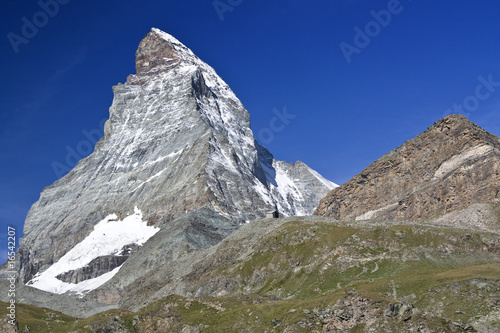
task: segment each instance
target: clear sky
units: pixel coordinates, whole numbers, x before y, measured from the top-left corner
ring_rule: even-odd
[[[454,109],[496,135],[500,135],[500,5],[499,1],[355,0],[302,1],[294,0],[163,0],[159,1],[119,0],[93,1],[71,0],[2,0],[0,6],[0,61],[2,68],[0,79],[0,139],[2,162],[0,168],[0,261],[5,261],[7,224],[16,226],[20,235],[26,214],[44,187],[51,184],[89,152],[98,137],[112,101],[112,87],[134,72],[135,51],[142,38],[153,26],[172,34],[217,71],[241,100],[252,117],[252,128],[257,138],[279,159],[289,161],[302,160],[334,182],[342,184],[382,155],[412,138]],[[271,125],[276,111],[296,116],[277,129]]]

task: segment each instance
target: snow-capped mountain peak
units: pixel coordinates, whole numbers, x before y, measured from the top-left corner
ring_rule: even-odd
[[[119,221],[126,216],[135,216],[132,207],[140,207],[142,220],[151,228],[159,228],[166,236],[175,238],[160,251],[186,251],[215,244],[241,223],[265,217],[267,212],[278,209],[282,215],[311,214],[321,198],[336,185],[322,177],[302,162],[292,164],[276,160],[267,150],[255,141],[250,125],[250,117],[243,105],[214,69],[197,57],[194,53],[172,36],[153,28],[140,43],[136,53],[136,74],[129,75],[126,82],[113,87],[114,97],[104,135],[91,155],[84,159],[68,174],[45,189],[28,214],[20,249],[22,280],[42,289],[57,292],[90,290],[109,278],[118,279],[121,275],[123,261],[134,257],[134,249],[141,240],[130,240],[130,245],[116,242],[116,246],[132,245],[128,256],[109,252],[103,242],[93,243],[98,255],[79,263],[78,267],[68,266],[66,261],[74,259],[75,251],[92,239],[97,227],[112,226],[108,216],[114,213]],[[204,217],[190,218],[189,212],[202,212]],[[47,286],[46,282],[60,280],[52,286]],[[122,284],[133,283],[127,276]],[[178,222],[175,227],[171,223],[185,219],[190,222]],[[147,273],[153,266],[145,263]],[[186,247],[178,247],[179,242],[185,242]],[[196,224],[197,228],[189,228],[190,223]],[[155,229],[143,229],[152,233]],[[217,227],[208,228],[211,223]]]

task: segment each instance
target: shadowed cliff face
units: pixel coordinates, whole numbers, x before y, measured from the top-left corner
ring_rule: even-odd
[[[356,219],[423,220],[431,217],[467,207],[472,204],[498,201],[500,197],[500,139],[459,115],[450,115],[436,123],[423,133],[382,157],[345,184],[329,192],[315,211],[316,215],[329,216],[343,220]]]
[[[236,229],[241,223],[263,217],[267,211],[277,208],[285,215],[310,214],[323,196],[335,186],[302,163],[290,164],[276,160],[267,150],[256,143],[250,128],[250,116],[240,101],[215,71],[175,38],[157,29],[152,29],[141,42],[136,53],[136,75],[129,75],[126,82],[113,87],[114,98],[105,127],[105,136],[97,143],[93,153],[79,162],[71,172],[45,189],[28,214],[19,251],[21,281],[25,283],[54,265],[66,254],[87,239],[100,221],[105,221],[110,214],[116,214],[118,222],[134,213],[136,206],[143,222],[161,229],[162,239],[145,243],[138,251],[144,256],[139,260],[136,252],[124,257],[116,253],[99,253],[99,248],[95,249],[94,260],[64,272],[58,272],[57,279],[66,282],[87,282],[119,268],[122,273],[114,276],[118,289],[112,287],[94,292],[94,297],[108,304],[116,304],[123,293],[131,290],[139,294],[144,289],[155,290],[168,283],[168,278],[160,283],[154,279],[160,261],[164,270],[176,265],[176,260],[188,253],[212,246]],[[139,275],[148,277],[153,285],[138,282]],[[151,252],[151,247],[163,240],[162,245]],[[139,268],[134,272],[123,268],[127,266]],[[185,216],[190,211],[199,214]]]

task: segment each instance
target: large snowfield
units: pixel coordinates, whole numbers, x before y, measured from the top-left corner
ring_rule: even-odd
[[[83,295],[88,292],[97,288],[112,278],[119,270],[120,266],[109,272],[95,278],[86,280],[77,284],[67,283],[56,278],[59,274],[84,267],[97,257],[112,255],[118,255],[124,246],[131,244],[142,245],[161,229],[148,225],[143,219],[142,212],[135,206],[133,214],[120,221],[115,213],[107,216],[107,217],[95,225],[94,229],[83,241],[79,243],[45,271],[35,276],[28,284],[32,287],[53,293],[61,294],[69,292]]]

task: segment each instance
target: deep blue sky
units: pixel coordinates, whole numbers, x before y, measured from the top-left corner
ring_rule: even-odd
[[[431,0],[371,1],[351,0],[305,1],[220,0],[230,9],[218,14],[212,0],[163,0],[159,1],[117,0],[98,1],[64,0],[53,17],[39,13],[43,9],[37,1],[3,0],[0,5],[0,61],[2,68],[0,79],[0,140],[2,159],[0,174],[0,247],[0,260],[4,261],[6,225],[14,225],[21,229],[30,206],[37,200],[42,189],[59,178],[52,165],[72,167],[77,159],[68,158],[68,149],[81,156],[88,141],[83,131],[98,131],[101,122],[107,118],[112,99],[111,87],[135,72],[134,53],[142,37],[154,26],[173,35],[214,68],[236,93],[252,116],[252,128],[255,134],[270,126],[274,108],[297,116],[265,145],[279,159],[290,161],[302,160],[334,182],[342,184],[376,159],[424,130],[456,104],[469,103],[469,119],[500,136],[500,86],[479,89],[481,100],[474,97],[480,76],[500,83],[500,4],[495,0],[473,1]],[[368,24],[370,44],[358,38],[358,51],[352,54],[348,63],[339,45],[343,42],[355,46],[355,26],[364,31]],[[36,20],[40,26],[36,33],[25,28],[26,41],[17,45],[17,54],[9,38],[14,34],[23,38],[23,26]],[[379,12],[391,8],[391,19],[381,27],[373,23],[372,11]],[[48,3],[56,0],[41,0]]]

